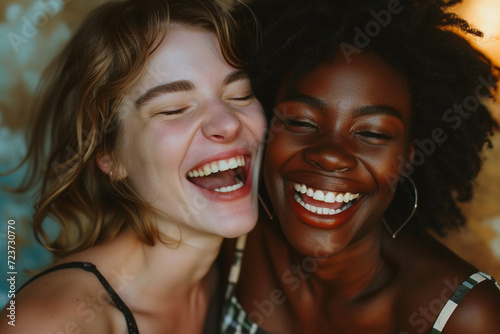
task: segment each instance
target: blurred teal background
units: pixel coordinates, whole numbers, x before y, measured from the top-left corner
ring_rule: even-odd
[[[42,71],[66,41],[88,11],[103,0],[70,0],[10,1],[0,0],[0,172],[5,172],[20,162],[26,150],[24,138],[25,129],[30,121],[30,109],[34,92]],[[7,224],[10,219],[15,220],[17,288],[31,276],[29,270],[38,270],[50,264],[52,259],[51,254],[36,242],[32,232],[31,219],[33,208],[32,193],[13,195],[0,188],[0,308],[8,301],[7,269]],[[19,184],[23,176],[22,170],[13,174],[0,178],[0,185],[13,187]]]

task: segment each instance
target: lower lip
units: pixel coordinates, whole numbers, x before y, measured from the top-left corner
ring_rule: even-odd
[[[318,214],[311,212],[306,209],[301,205],[294,199],[294,191],[293,187],[289,187],[287,194],[288,200],[291,204],[292,210],[297,217],[305,224],[316,228],[325,229],[330,229],[337,228],[346,224],[348,220],[354,213],[358,208],[361,205],[362,199],[361,197],[356,200],[354,204],[347,209],[343,211],[333,215],[326,215]]]

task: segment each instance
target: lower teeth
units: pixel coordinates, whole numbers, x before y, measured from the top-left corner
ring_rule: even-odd
[[[213,190],[217,192],[225,193],[229,192],[234,191],[242,187],[245,184],[241,181],[238,182],[238,183],[232,186],[218,188],[216,189]]]
[[[339,209],[333,209],[313,206],[304,202],[297,193],[294,193],[294,198],[296,201],[298,203],[307,210],[314,213],[325,215],[334,215],[339,213],[347,209],[351,206],[352,206],[353,201],[351,201],[347,203]]]

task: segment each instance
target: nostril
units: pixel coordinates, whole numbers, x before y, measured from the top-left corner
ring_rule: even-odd
[[[322,169],[322,166],[318,163],[315,161],[310,161],[310,165],[311,163],[314,167]]]
[[[339,168],[335,168],[333,169],[331,168],[329,169],[337,172],[346,172],[351,170],[351,168],[349,167],[341,167]],[[309,162],[317,168],[324,170],[326,168],[323,165],[315,161],[311,161]]]
[[[212,136],[213,139],[222,140],[224,139],[224,136],[215,134],[213,135]]]

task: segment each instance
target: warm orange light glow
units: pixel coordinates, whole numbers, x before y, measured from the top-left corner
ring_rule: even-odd
[[[456,8],[455,12],[468,21],[472,25],[484,33],[484,38],[473,39],[472,42],[488,56],[496,65],[500,65],[500,0],[465,0],[462,4]],[[490,105],[492,113],[496,119],[500,121],[500,93],[499,91],[496,101]]]
[[[471,23],[475,27],[482,31],[484,35],[483,39],[474,40],[475,44],[485,52],[489,57],[493,59],[496,64],[500,64],[500,0],[464,0],[464,3],[457,7],[456,13],[460,15]]]

